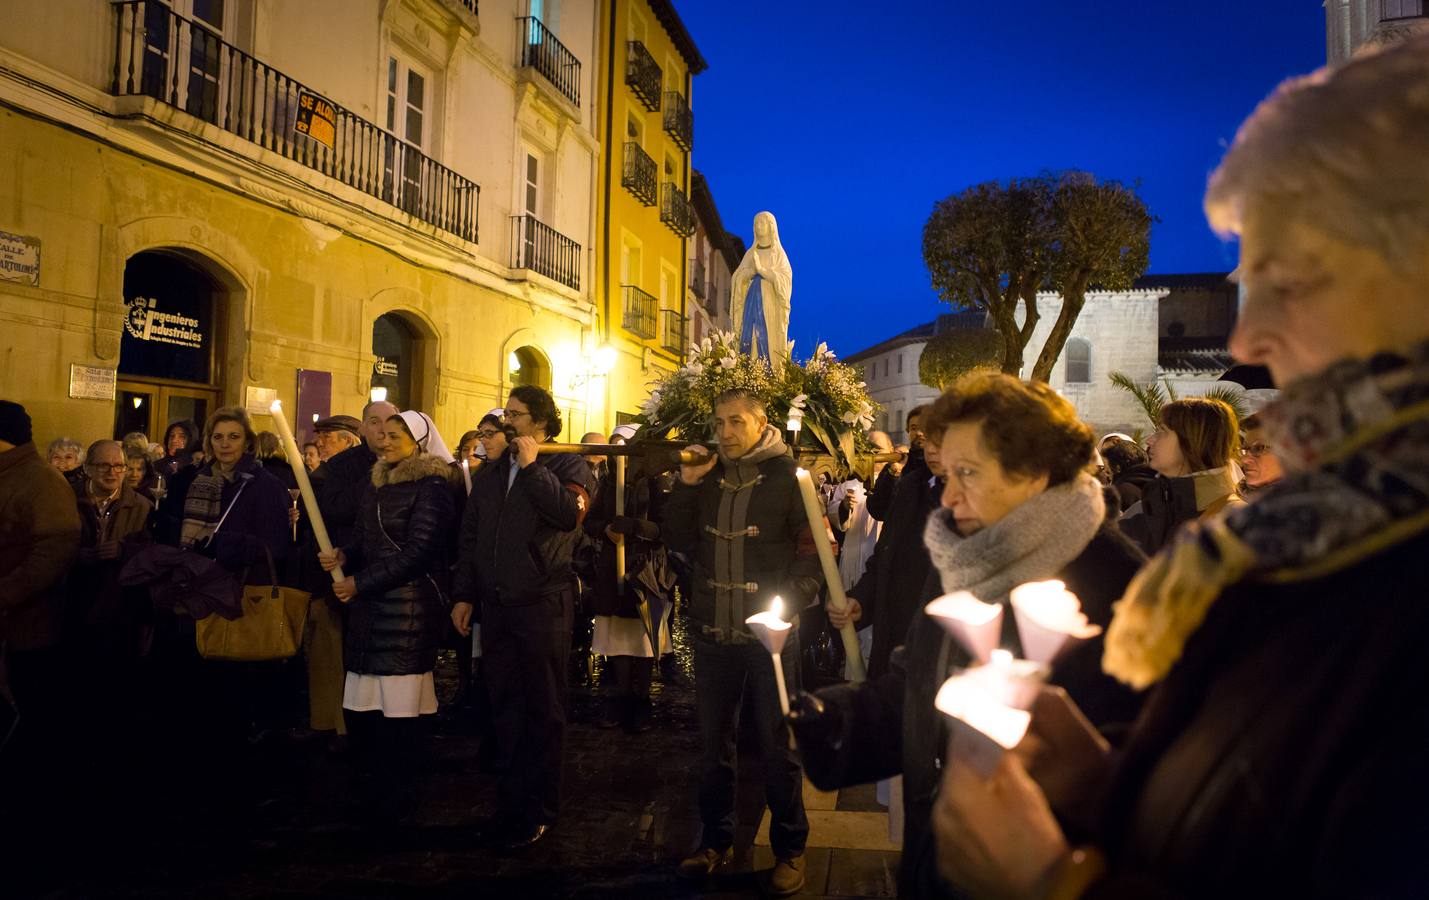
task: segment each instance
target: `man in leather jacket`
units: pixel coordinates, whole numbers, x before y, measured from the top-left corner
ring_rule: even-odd
[[[497,810],[481,830],[481,841],[514,850],[537,843],[547,832],[558,816],[567,700],[566,662],[569,655],[577,587],[571,561],[593,488],[590,467],[581,456],[566,454],[537,455],[537,447],[561,433],[561,418],[550,394],[537,386],[525,385],[513,389],[505,408],[505,423],[516,435],[501,460],[484,466],[475,482],[463,518],[453,594],[453,622],[463,635],[469,635],[474,611],[479,603],[483,664],[501,757],[512,761],[500,780]]]

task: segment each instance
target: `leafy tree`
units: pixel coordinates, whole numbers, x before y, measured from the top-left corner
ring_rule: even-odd
[[[1051,190],[1046,178],[1033,178],[978,184],[937,203],[923,231],[923,255],[934,287],[952,307],[987,311],[1002,339],[1001,372],[1020,375],[1024,350],[1039,319],[1036,294],[1049,279],[1053,233]],[[1025,303],[1025,318],[1020,326],[1015,319],[1018,301]]]
[[[1047,381],[1092,286],[1109,290],[1126,290],[1146,269],[1149,257],[1149,232],[1153,219],[1134,190],[1114,181],[1100,182],[1087,173],[1070,173],[979,184],[936,203],[923,232],[923,254],[934,288],[954,307],[986,310],[1002,339],[1001,371],[1016,375],[1021,374],[1024,352],[1041,317],[1036,293],[1051,289],[1062,295],[1063,304],[1033,367],[1032,379]],[[1019,302],[1025,307],[1021,323],[1016,319]]]
[[[981,369],[998,371],[1003,359],[1003,337],[997,330],[989,328],[961,328],[948,330],[934,336],[925,346],[919,359],[919,375],[922,383],[942,391],[964,374]]]

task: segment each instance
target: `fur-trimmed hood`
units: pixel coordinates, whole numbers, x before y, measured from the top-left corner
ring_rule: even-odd
[[[434,456],[424,453],[418,452],[394,465],[380,459],[371,469],[371,478],[373,485],[379,489],[388,485],[418,481],[427,477],[438,476],[449,482],[453,482],[455,474],[451,466]]]

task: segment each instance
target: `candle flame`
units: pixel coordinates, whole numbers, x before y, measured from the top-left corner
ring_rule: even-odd
[[[281,411],[281,401],[276,399],[275,399],[270,406],[270,411],[275,413]]]
[[[990,655],[990,661],[992,665],[1002,667],[1010,666],[1013,661],[1013,655],[1009,650],[1003,649],[993,649]]]
[[[777,595],[773,597],[770,606],[770,612],[774,617],[783,619],[783,604],[782,597]]]

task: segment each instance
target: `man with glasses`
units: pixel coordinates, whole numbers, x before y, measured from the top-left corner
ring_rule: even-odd
[[[1261,490],[1280,480],[1284,474],[1281,462],[1275,452],[1273,446],[1268,443],[1268,436],[1264,428],[1264,424],[1259,415],[1253,415],[1244,420],[1245,436],[1241,466],[1245,477],[1246,493],[1252,493]]]
[[[537,386],[525,385],[513,389],[505,407],[504,424],[513,436],[503,457],[484,468],[483,477],[475,481],[463,518],[451,617],[459,632],[469,636],[476,608],[480,608],[483,674],[490,697],[499,758],[511,761],[500,777],[497,811],[480,828],[480,842],[513,851],[537,844],[548,832],[558,816],[567,700],[566,662],[569,656],[577,585],[571,561],[593,490],[591,468],[581,456],[569,454],[538,455],[538,446],[555,438],[562,429],[561,417],[550,394]]]
[[[80,689],[75,698],[84,698],[88,708],[77,717],[101,735],[115,735],[124,727],[124,715],[132,696],[140,643],[139,632],[148,593],[120,587],[117,574],[134,547],[149,540],[150,502],[127,483],[127,461],[121,443],[103,439],[89,446],[83,465],[87,478],[75,491],[81,526],[78,560],[69,575],[65,641],[79,665]],[[108,776],[117,776],[122,757],[100,754],[90,764],[108,767]]]

